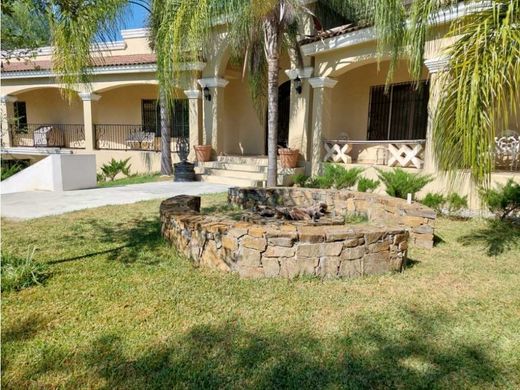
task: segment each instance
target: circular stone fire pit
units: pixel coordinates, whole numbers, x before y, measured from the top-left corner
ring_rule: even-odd
[[[167,199],[161,203],[160,210],[163,236],[198,265],[230,272],[237,272],[243,277],[280,277],[292,278],[305,275],[313,275],[327,278],[354,277],[402,270],[405,266],[409,236],[413,245],[428,247],[432,245],[435,214],[432,210],[415,204],[410,205],[401,200],[372,194],[342,191],[290,188],[231,188],[228,194],[229,202],[243,209],[239,214],[241,220],[237,220],[236,215],[200,214],[200,197],[183,195]],[[262,216],[259,211],[268,208],[310,208],[319,203],[326,204],[328,213],[320,217],[316,215],[300,220],[289,220],[276,216],[270,217]],[[368,222],[351,225],[345,223],[345,215],[350,213],[365,214]]]

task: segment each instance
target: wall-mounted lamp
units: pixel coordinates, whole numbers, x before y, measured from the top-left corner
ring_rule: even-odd
[[[206,85],[203,89],[204,98],[208,101],[211,101],[211,94],[209,89]]]
[[[297,93],[297,94],[301,94],[302,92],[302,81],[298,75],[294,80],[294,86]]]

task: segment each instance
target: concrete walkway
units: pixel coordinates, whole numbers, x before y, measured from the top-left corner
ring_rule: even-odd
[[[130,185],[126,186],[57,192],[38,191],[1,194],[1,217],[20,219],[28,219],[60,214],[72,211],[108,205],[127,204],[145,200],[166,198],[182,194],[194,195],[212,193],[225,192],[230,187],[225,185],[199,182],[179,183],[169,182],[160,182]]]

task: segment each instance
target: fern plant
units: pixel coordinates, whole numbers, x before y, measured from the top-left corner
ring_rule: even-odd
[[[374,180],[362,177],[358,181],[357,186],[357,190],[360,192],[373,192],[380,185],[380,181],[378,180]]]
[[[456,193],[453,193],[449,194],[446,200],[448,211],[449,216],[453,216],[457,214],[463,209],[468,207],[467,196],[460,196],[460,195]]]
[[[424,175],[417,173],[409,173],[400,168],[397,168],[392,171],[384,171],[380,169],[377,169],[379,178],[386,187],[386,193],[391,196],[406,199],[409,192],[413,196],[433,180],[432,175]]]
[[[347,169],[335,164],[328,164],[324,166],[324,174],[313,178],[309,181],[309,185],[313,187],[324,188],[346,189],[354,186],[358,180],[360,175],[363,171],[363,169],[355,167],[356,168]]]
[[[111,181],[113,181],[117,175],[121,173],[128,177],[130,176],[130,172],[131,164],[128,164],[130,158],[123,160],[115,160],[113,157],[109,162],[102,165],[101,169],[102,173],[106,178],[110,178]]]
[[[437,212],[437,213],[441,213],[443,205],[445,204],[446,200],[446,199],[443,194],[437,193],[432,193],[430,192],[419,202],[426,206],[431,208]]]

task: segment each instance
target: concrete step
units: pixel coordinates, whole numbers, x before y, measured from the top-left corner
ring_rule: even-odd
[[[217,161],[222,163],[246,165],[259,166],[268,166],[268,161],[267,157],[261,156],[218,156]]]
[[[261,181],[230,177],[222,176],[207,175],[203,174],[205,175],[200,175],[200,180],[204,182],[212,183],[217,184],[223,184],[235,186],[248,187],[257,187],[263,185]]]
[[[205,174],[213,176],[231,177],[232,178],[244,179],[264,181],[267,179],[267,174],[262,172],[254,172],[234,170],[220,169],[212,168],[208,168],[210,169],[206,169]]]
[[[236,164],[224,162],[214,161],[208,162],[198,162],[196,166],[201,168],[208,169],[224,169],[232,171],[253,172],[258,173],[266,171],[267,167],[255,165],[241,164]]]

